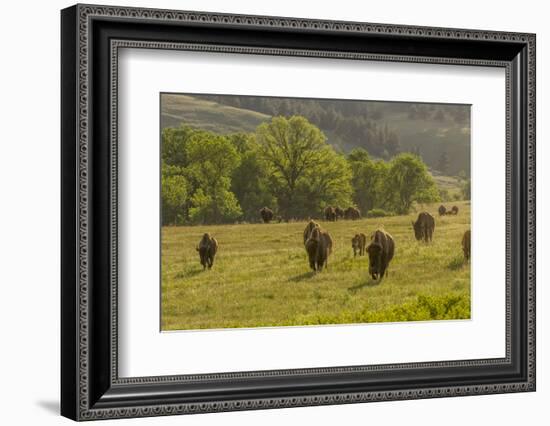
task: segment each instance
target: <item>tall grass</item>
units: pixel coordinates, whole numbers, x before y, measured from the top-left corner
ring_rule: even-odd
[[[322,226],[333,236],[334,244],[327,270],[317,273],[310,272],[301,235],[306,222],[271,224],[249,224],[183,227],[163,227],[162,232],[162,309],[161,318],[163,330],[349,323],[459,319],[470,319],[470,267],[462,258],[461,239],[470,222],[469,202],[456,202],[461,212],[456,216],[437,217],[437,205],[423,206],[437,218],[433,243],[427,244],[415,241],[411,225],[416,215],[384,217],[352,221],[322,222]],[[396,244],[395,256],[389,268],[389,275],[380,282],[373,281],[368,274],[368,257],[353,257],[351,239],[355,233],[362,232],[368,235],[378,228],[383,228],[393,236]],[[205,231],[217,237],[220,247],[212,270],[203,271],[195,247]]]

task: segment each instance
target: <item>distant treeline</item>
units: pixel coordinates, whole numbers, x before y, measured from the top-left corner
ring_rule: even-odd
[[[269,97],[225,96],[208,95],[200,97],[222,104],[256,111],[273,116],[286,116],[299,115],[305,117],[313,124],[326,132],[332,132],[344,141],[349,140],[355,142],[360,141],[360,145],[377,157],[389,158],[400,151],[399,137],[395,131],[388,128],[387,124],[381,125],[374,120],[382,118],[383,112],[373,109],[367,102],[350,100],[342,101],[334,100],[326,101],[315,99],[292,99]]]
[[[376,102],[356,100],[333,100],[266,97],[255,96],[199,95],[201,99],[209,100],[221,104],[256,111],[273,116],[286,116],[299,115],[305,117],[313,124],[326,132],[330,132],[332,137],[338,139],[346,146],[360,146],[376,157],[388,159],[403,151],[410,151],[420,155],[419,146],[403,149],[400,143],[399,133],[396,128],[391,128],[384,119],[386,115],[392,116],[396,113],[404,113],[409,120],[432,120],[440,122],[446,120],[450,120],[460,126],[469,125],[468,108],[452,105],[422,104],[399,102]],[[442,172],[448,171],[442,168]]]
[[[321,130],[302,116],[283,117],[278,116],[259,126],[254,133],[241,133],[222,135],[185,126],[162,129],[162,224],[229,223],[240,221],[258,221],[260,208],[267,206],[284,219],[319,217],[326,206],[357,206],[364,214],[372,210],[401,214],[408,213],[414,203],[434,202],[440,200],[440,194],[428,169],[419,156],[409,153],[402,153],[392,157],[389,161],[374,160],[365,149],[358,148],[346,156],[334,150]]]

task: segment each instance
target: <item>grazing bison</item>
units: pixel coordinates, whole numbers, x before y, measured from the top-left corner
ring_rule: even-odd
[[[360,210],[354,207],[349,207],[345,210],[344,214],[344,218],[348,220],[356,220],[361,218]]]
[[[313,229],[319,227],[320,225],[316,222],[312,220],[310,220],[306,226],[306,227],[304,230],[303,235],[304,245],[305,245]]]
[[[325,219],[327,221],[336,221],[336,214],[335,209],[331,206],[327,206],[324,211]]]
[[[457,206],[456,205],[452,207],[451,211],[453,215],[457,215],[459,210]]]
[[[438,207],[438,212],[440,216],[441,216],[445,215],[447,211],[445,206],[444,205],[440,205],[439,209]]]
[[[336,220],[341,219],[344,217],[344,210],[338,206],[334,208],[336,216]]]
[[[210,270],[214,264],[214,260],[218,247],[218,243],[216,239],[209,234],[205,233],[196,249],[199,253],[200,257],[200,262],[204,270],[207,266]]]
[[[369,273],[374,280],[380,278],[380,281],[383,277],[388,275],[388,266],[394,255],[395,248],[394,241],[391,235],[381,230],[377,230],[371,237],[371,242],[367,248],[367,250],[369,257]]]
[[[264,223],[269,223],[273,218],[274,214],[272,210],[266,207],[262,207],[264,208],[260,209],[260,215]]]
[[[328,264],[328,257],[332,250],[332,240],[328,232],[322,231],[320,227],[317,226],[312,229],[308,238],[305,243],[305,247],[308,255],[309,265],[313,271],[321,271],[324,267],[326,268]]]
[[[421,212],[418,216],[417,221],[412,223],[416,240],[420,240],[424,239],[425,242],[431,241],[435,227],[435,221],[434,217],[430,214],[426,212]]]
[[[360,256],[361,256],[365,254],[366,244],[366,235],[362,233],[357,233],[352,239],[352,245],[354,256],[355,258],[358,252]]]
[[[464,255],[465,260],[467,261],[470,259],[471,249],[471,232],[472,231],[468,230],[464,233],[462,240],[462,247]]]

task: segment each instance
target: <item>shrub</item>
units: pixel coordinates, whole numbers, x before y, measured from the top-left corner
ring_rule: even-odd
[[[418,295],[416,300],[396,306],[389,307],[378,311],[370,311],[367,309],[362,312],[354,312],[344,311],[337,315],[322,315],[314,314],[301,316],[296,323],[301,325],[347,323],[399,322],[404,321],[418,321],[439,320],[466,319],[470,318],[470,299],[467,295],[450,293],[442,296],[438,296]]]
[[[386,211],[382,209],[375,208],[368,211],[366,215],[368,219],[369,218],[374,218],[383,217],[392,216],[392,213]]]

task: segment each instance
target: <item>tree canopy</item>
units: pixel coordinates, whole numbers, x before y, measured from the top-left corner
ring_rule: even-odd
[[[186,126],[162,129],[162,174],[161,179],[163,224],[230,223],[237,221],[258,221],[260,208],[267,206],[285,219],[319,217],[326,206],[357,206],[365,213],[376,208],[401,214],[408,212],[414,203],[437,201],[439,196],[434,180],[419,156],[407,153],[395,155],[388,161],[373,158],[365,149],[358,148],[346,156],[335,151],[322,131],[302,116],[283,117],[278,116],[258,126],[254,133],[219,134]],[[391,131],[385,130],[387,138],[392,139]]]
[[[273,118],[270,122],[261,124],[256,131],[260,157],[267,168],[271,190],[278,202],[278,206],[282,214],[287,217],[302,217],[331,203],[348,202],[351,191],[349,166],[341,156],[335,153],[331,146],[327,144],[325,136],[318,128],[307,121],[304,117],[294,116],[288,119],[280,116]]]
[[[417,156],[407,153],[402,153],[390,160],[388,173],[385,183],[386,191],[388,195],[388,202],[393,210],[400,214],[407,214],[410,210],[413,202],[422,203],[434,202],[439,200],[439,196],[436,185],[425,164]]]

